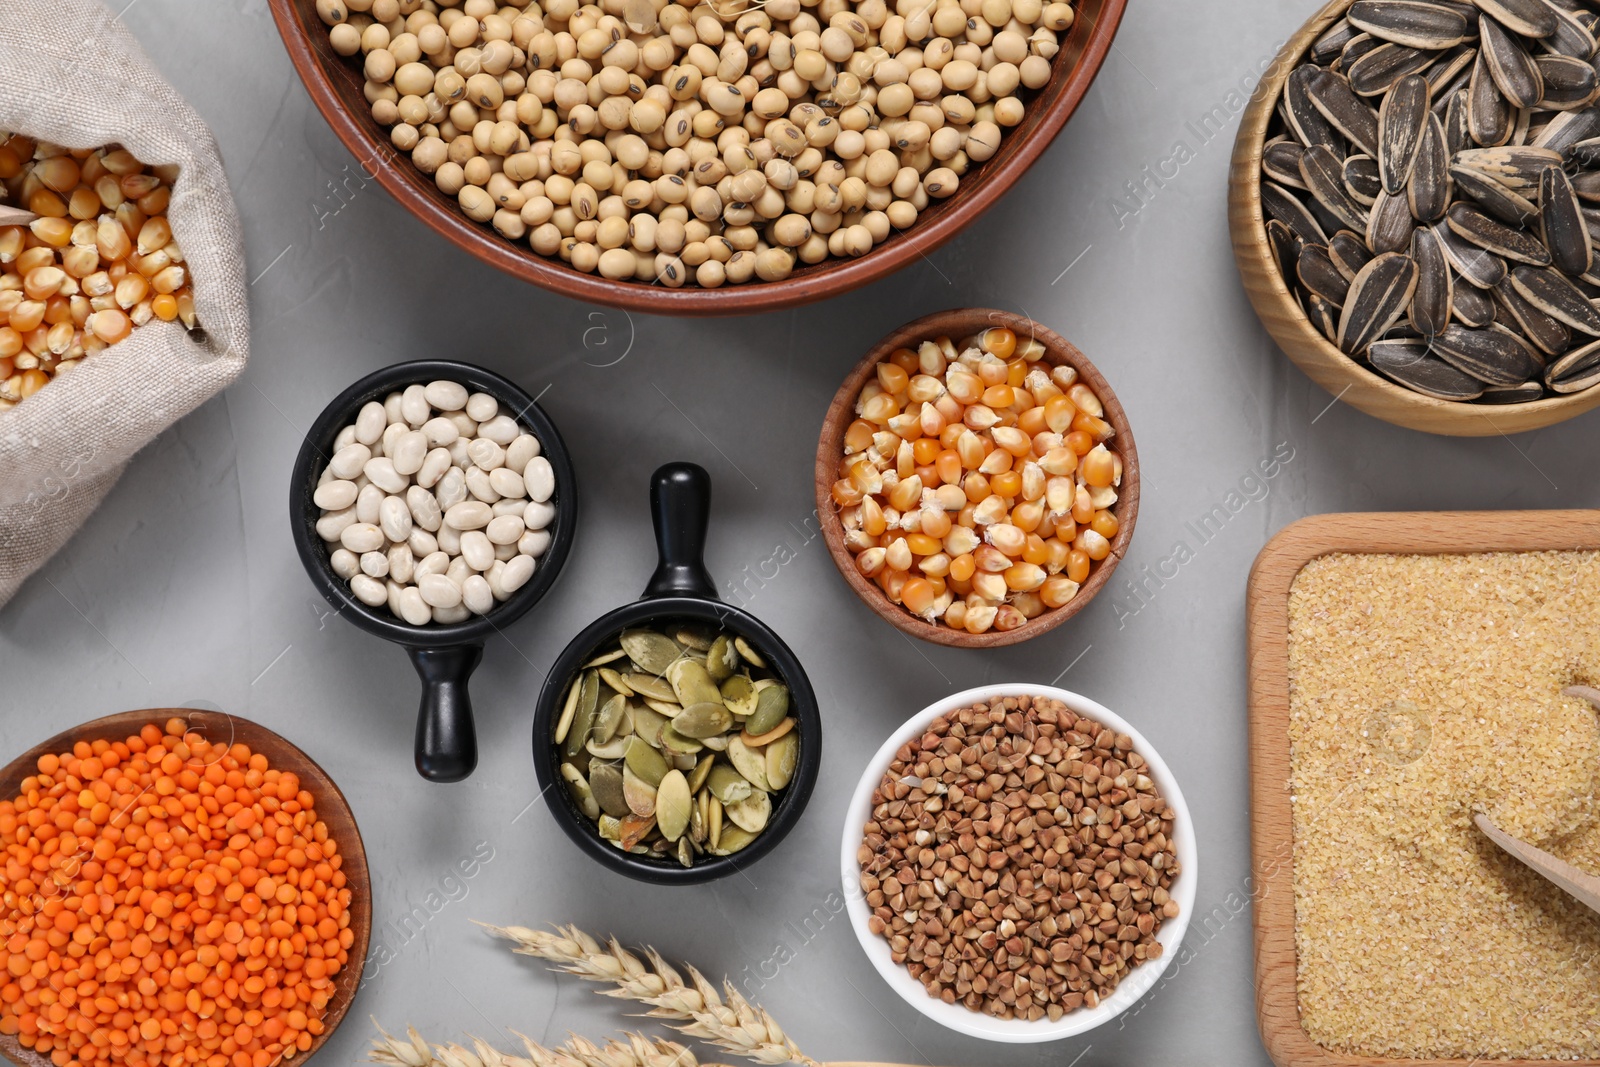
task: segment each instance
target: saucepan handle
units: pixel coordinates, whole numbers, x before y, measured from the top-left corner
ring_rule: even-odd
[[[661,467],[652,474],[650,497],[652,518],[659,556],[658,565],[644,592],[644,597],[687,596],[717,600],[715,584],[706,569],[703,559],[709,519],[711,484],[708,472],[697,464],[675,461]]]
[[[415,732],[415,761],[418,772],[429,781],[444,783],[460,782],[472,773],[477,763],[476,735],[468,684],[471,674],[482,659],[483,647],[480,643],[437,649],[408,649],[408,654],[424,686]]]

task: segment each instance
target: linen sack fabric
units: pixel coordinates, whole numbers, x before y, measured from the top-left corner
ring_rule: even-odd
[[[248,352],[248,306],[241,227],[216,144],[200,117],[160,76],[126,28],[98,0],[3,0],[0,23],[0,129],[78,150],[119,143],[147,165],[177,164],[179,170],[167,215],[191,276],[199,329],[191,334],[180,321],[151,321],[123,341],[91,357],[0,416],[0,606],[69,539],[109,491],[133,454],[166,428],[226,386],[243,371]]]

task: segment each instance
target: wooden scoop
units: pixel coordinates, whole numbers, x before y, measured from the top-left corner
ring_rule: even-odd
[[[1583,872],[1570,864],[1545,851],[1528,844],[1500,830],[1485,814],[1479,813],[1473,818],[1478,828],[1505,851],[1594,911],[1600,914],[1600,878]],[[1586,699],[1600,711],[1600,691],[1584,686],[1574,686],[1563,690],[1563,695]]]
[[[39,218],[36,214],[21,208],[0,204],[0,226],[18,226],[27,225]]]

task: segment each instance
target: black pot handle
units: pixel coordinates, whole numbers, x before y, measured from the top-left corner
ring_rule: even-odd
[[[652,518],[659,556],[658,565],[644,591],[644,597],[689,596],[705,599],[718,599],[714,582],[705,567],[703,559],[709,518],[711,483],[706,469],[692,463],[676,462],[661,466],[652,475],[650,497]]]
[[[424,685],[415,734],[415,764],[420,775],[433,782],[450,783],[463,780],[473,772],[477,763],[477,744],[468,681],[484,654],[481,643],[438,649],[407,649],[412,663]]]

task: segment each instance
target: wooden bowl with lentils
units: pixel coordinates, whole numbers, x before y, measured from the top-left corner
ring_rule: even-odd
[[[1178,782],[1160,757],[1128,722],[1092,700],[1047,685],[999,684],[956,693],[917,714],[888,739],[869,764],[847,811],[841,850],[841,872],[853,927],[871,962],[900,997],[939,1024],[975,1037],[1017,1043],[1055,1040],[1085,1032],[1125,1012],[1157,983],[1185,933],[1196,895],[1195,836]]]

